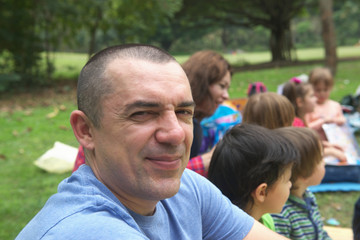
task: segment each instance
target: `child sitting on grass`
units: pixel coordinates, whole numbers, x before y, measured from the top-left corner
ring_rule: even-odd
[[[317,205],[315,196],[307,189],[310,186],[319,185],[325,173],[325,166],[322,155],[322,146],[321,141],[317,133],[313,130],[309,128],[302,128],[289,127],[273,130],[287,138],[298,148],[300,155],[300,164],[296,165],[293,170],[291,179],[292,185],[290,192],[290,196],[280,214],[271,214],[275,223],[275,231],[286,237],[297,240],[331,239],[323,228],[323,224],[319,210]]]
[[[295,114],[296,116],[292,125],[298,127],[306,127],[304,116],[308,113],[313,112],[316,104],[317,99],[314,93],[313,88],[311,84],[307,83],[300,82],[293,78],[289,82],[285,83],[283,88],[282,95],[288,98],[288,99],[292,104],[295,110]]]
[[[284,85],[282,94],[287,97],[294,107],[296,116],[292,125],[298,127],[307,127],[307,123],[303,121],[306,114],[310,114],[314,112],[315,106],[316,106],[317,98],[314,93],[313,86],[309,83],[305,83],[291,80]],[[328,141],[323,140],[322,142],[324,149],[324,156],[332,156],[336,158],[341,162],[346,162],[346,156],[343,149],[340,145],[336,144],[329,143]]]
[[[290,178],[293,165],[299,161],[299,154],[295,147],[285,138],[271,130],[256,125],[244,124],[235,126],[227,132],[217,145],[211,159],[208,175],[209,180],[215,184],[222,192],[226,196],[236,205],[269,228],[275,231],[273,222],[271,216],[267,213],[279,213],[288,198],[291,185]]]
[[[330,93],[332,89],[334,84],[334,80],[331,71],[327,68],[315,68],[310,72],[309,77],[309,83],[313,86],[315,95],[317,98],[317,102],[314,111],[305,115],[305,120],[307,124],[310,128],[315,129],[319,133],[322,140],[327,140],[324,130],[322,129],[322,125],[326,123],[334,123],[340,126],[344,124],[346,120],[343,114],[341,106],[339,103],[329,99]]]
[[[291,103],[286,97],[276,93],[272,92],[266,92],[264,93],[258,93],[250,97],[247,102],[244,108],[243,113],[243,122],[260,125],[269,129],[275,129],[280,127],[284,127],[291,126],[294,120],[295,116],[295,112],[294,108]]]

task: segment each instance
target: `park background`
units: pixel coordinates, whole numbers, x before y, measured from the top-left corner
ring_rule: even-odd
[[[354,93],[360,82],[360,0],[304,0],[300,1],[274,0],[263,1],[259,0],[240,1],[228,0],[221,1],[211,0],[90,0],[86,1],[66,0],[47,1],[43,0],[2,0],[0,11],[0,126],[0,194],[1,198],[0,217],[0,239],[13,239],[24,226],[41,208],[49,197],[56,192],[58,183],[71,173],[57,174],[48,173],[36,167],[33,162],[58,141],[77,147],[78,143],[73,135],[69,121],[69,115],[76,107],[76,79],[83,65],[93,53],[107,46],[129,42],[153,44],[170,51],[181,64],[196,50],[211,49],[221,52],[231,63],[235,70],[230,90],[230,98],[246,97],[248,83],[263,81],[270,91],[276,91],[277,86],[295,76],[309,73],[312,68],[319,66],[329,66],[335,74],[335,86],[330,98],[340,101],[343,96]],[[324,221],[333,218],[337,219],[342,227],[351,227],[354,203],[360,194],[356,192],[332,192],[316,194]]]

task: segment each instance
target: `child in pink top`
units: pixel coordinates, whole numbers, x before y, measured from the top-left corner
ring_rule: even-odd
[[[322,140],[327,140],[324,130],[322,129],[322,125],[326,123],[334,123],[338,125],[343,125],[346,120],[342,112],[342,109],[339,103],[329,99],[330,93],[334,84],[334,80],[330,70],[326,68],[316,68],[311,71],[309,78],[309,83],[313,86],[315,94],[317,100],[315,108],[313,112],[305,115],[305,120],[308,126],[314,129],[319,133]]]
[[[292,126],[301,127],[306,127],[304,116],[308,113],[313,112],[317,101],[312,85],[308,83],[304,83],[296,78],[292,78],[289,82],[284,85],[282,94],[289,99],[293,106],[295,110],[295,118]]]
[[[294,78],[284,85],[283,92],[282,94],[287,97],[294,107],[296,116],[293,122],[292,126],[299,127],[309,127],[304,120],[306,115],[314,113],[317,103],[317,98],[315,95],[313,88],[311,84],[302,82],[295,78]],[[338,159],[342,162],[346,162],[346,157],[344,151],[342,147],[336,144],[332,144],[325,140],[321,140],[324,148],[324,156],[332,156]]]

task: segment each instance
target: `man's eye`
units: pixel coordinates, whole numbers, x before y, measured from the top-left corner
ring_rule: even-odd
[[[184,115],[193,116],[193,111],[189,110],[179,110],[175,112],[178,114]]]
[[[150,117],[154,115],[153,114],[152,112],[144,111],[137,111],[139,112],[135,112],[130,115],[130,118],[135,121],[144,121],[150,118],[152,118]]]
[[[140,112],[136,112],[132,114],[130,115],[132,116],[142,116],[148,114],[147,112],[143,111],[138,111]]]

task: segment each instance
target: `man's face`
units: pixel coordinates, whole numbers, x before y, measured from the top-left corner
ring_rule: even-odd
[[[181,176],[188,161],[193,137],[193,128],[192,121],[194,106],[191,90],[187,77],[179,64],[175,62],[164,64],[159,64],[138,60],[122,60],[116,59],[108,65],[106,78],[110,79],[114,92],[102,101],[102,109],[103,115],[100,128],[93,128],[94,150],[94,159],[91,166],[97,178],[105,184],[120,200],[123,204],[136,212],[149,203],[153,204],[160,200],[171,197],[178,192]],[[143,212],[139,214],[147,214]]]

